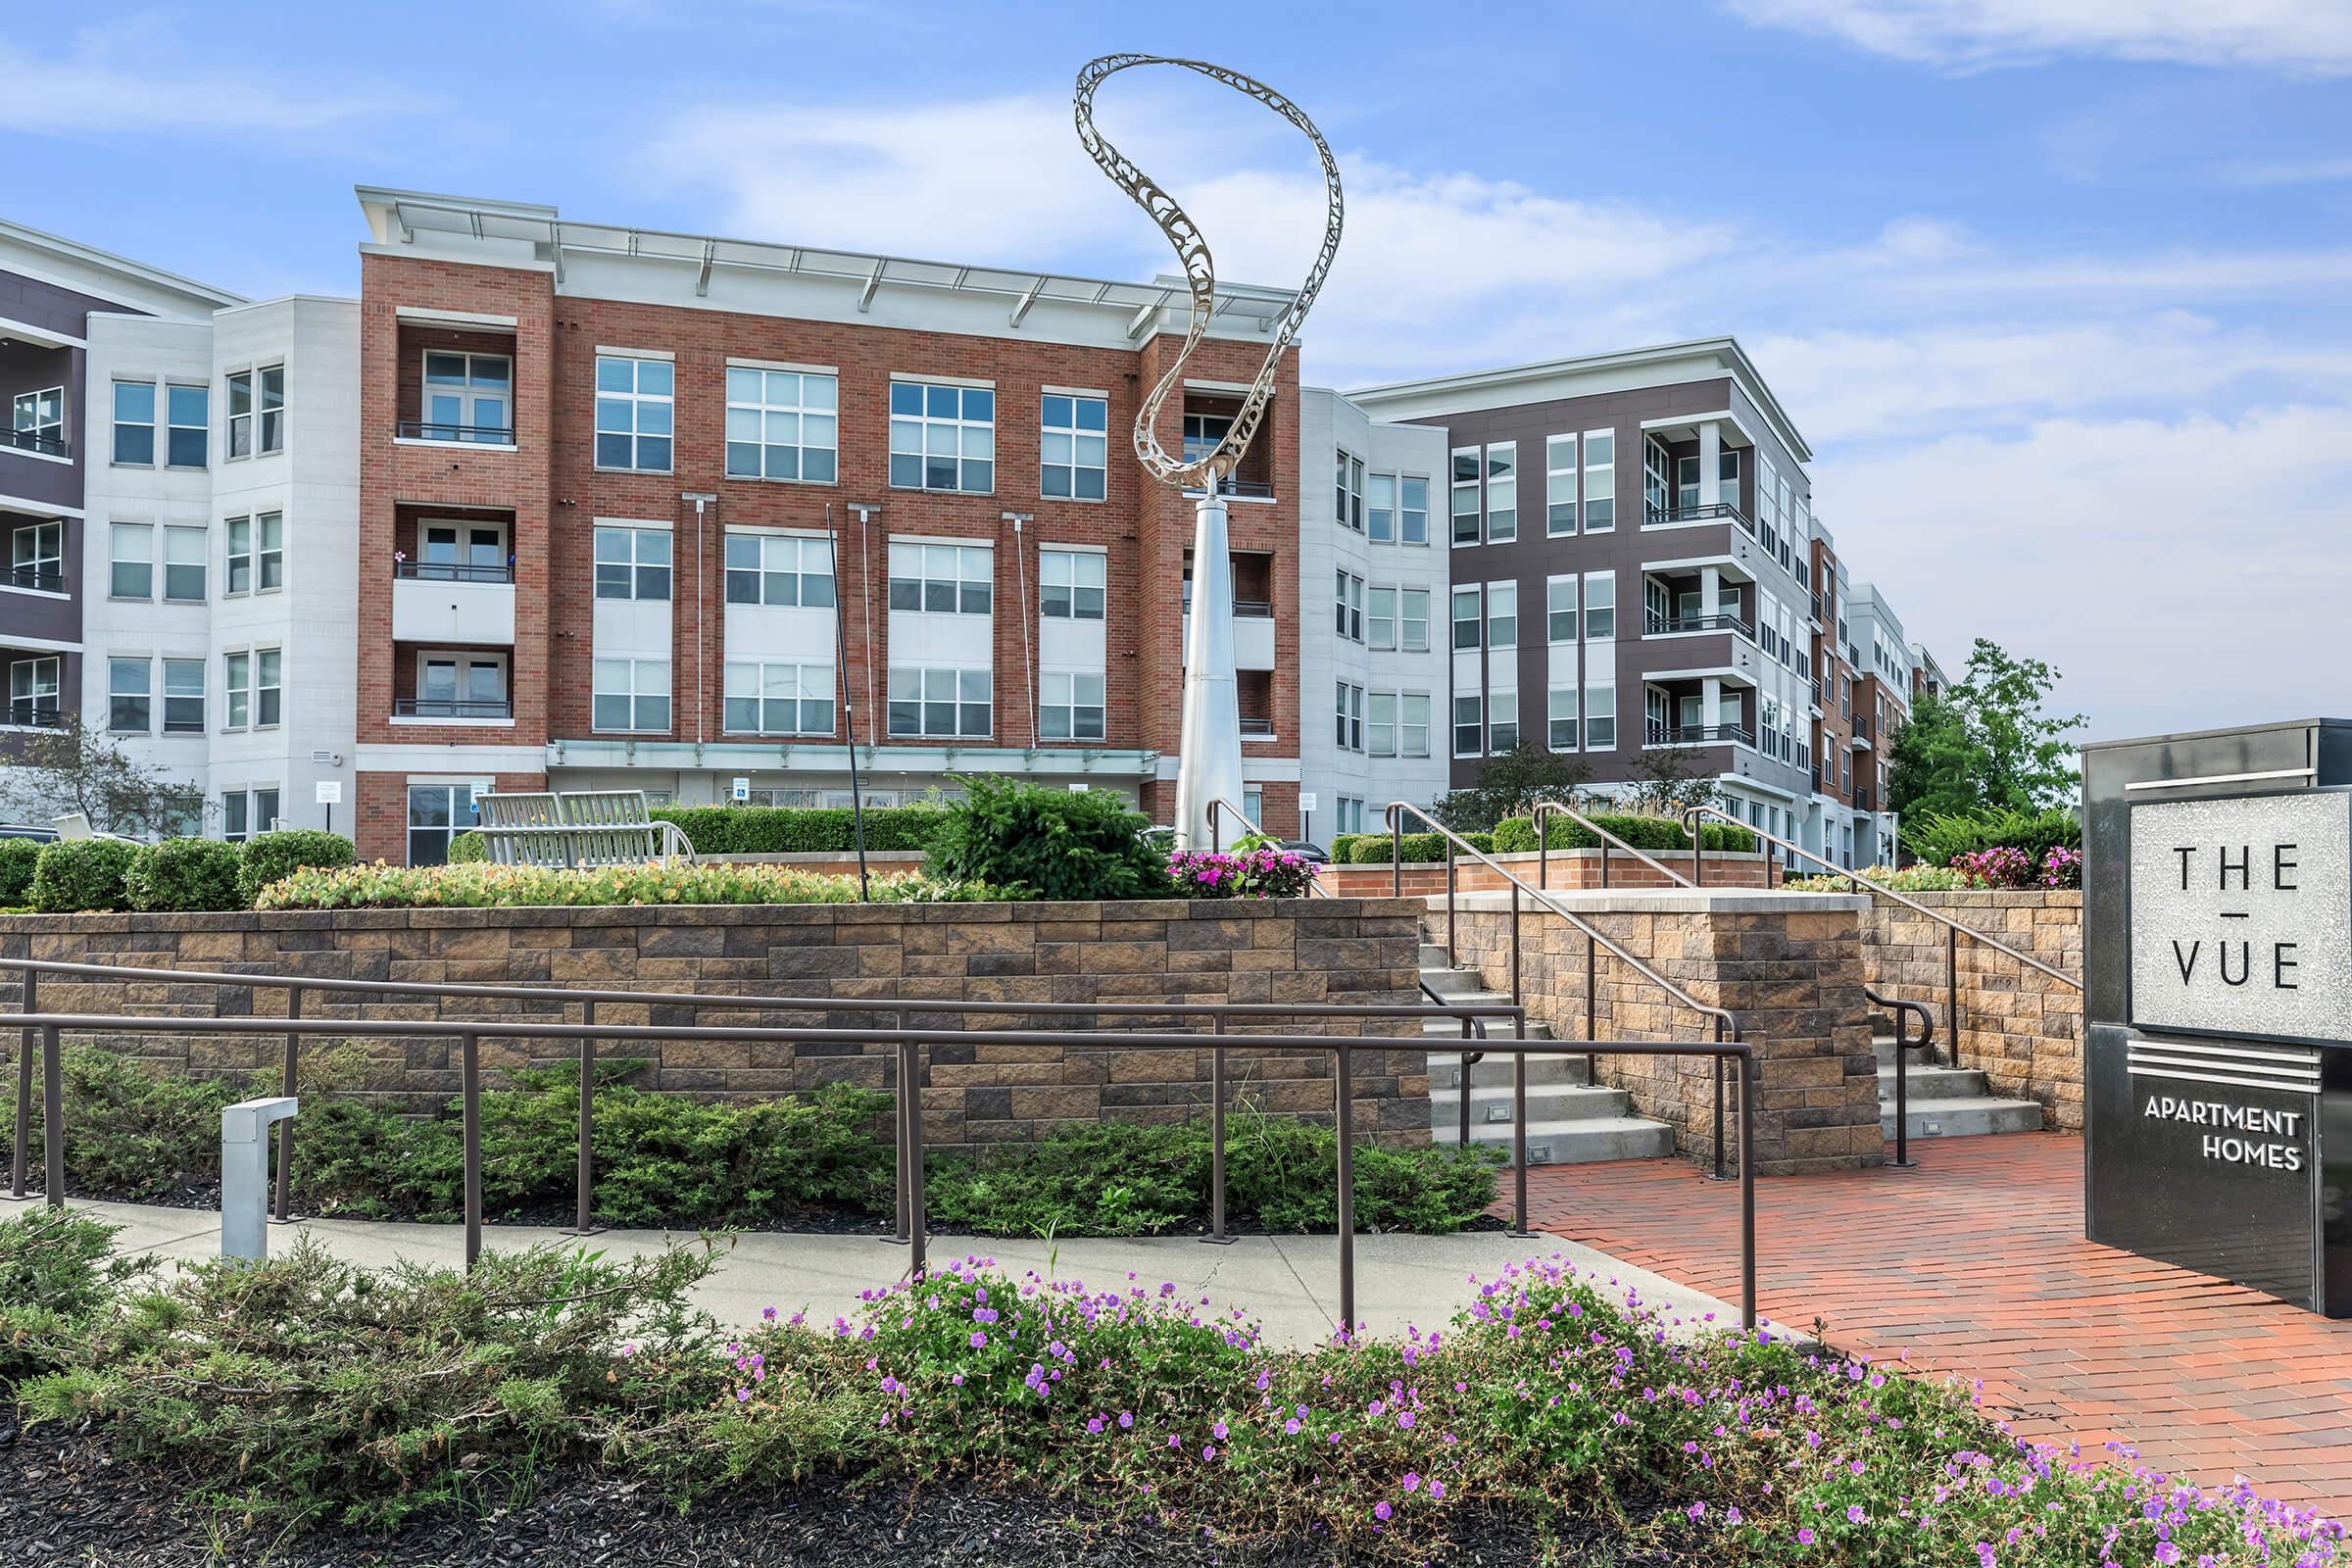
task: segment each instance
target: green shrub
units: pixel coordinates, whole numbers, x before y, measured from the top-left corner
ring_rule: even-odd
[[[319,830],[292,829],[257,835],[244,843],[237,890],[243,907],[253,907],[262,889],[303,868],[333,868],[357,865],[358,858],[351,839]]]
[[[453,836],[448,847],[447,858],[450,863],[483,863],[489,858],[486,841],[478,830],[469,830]]]
[[[265,888],[254,902],[262,909],[390,907],[821,904],[858,902],[861,890],[856,875],[826,875],[784,865],[717,863],[642,863],[583,870],[472,863],[405,867],[380,864],[299,870]],[[989,888],[903,873],[870,878],[872,902],[979,902],[998,896]]]
[[[1587,812],[1588,818],[1622,841],[1644,852],[1689,851],[1690,840],[1680,818],[1642,813]],[[1747,827],[1709,820],[1701,825],[1701,843],[1710,852],[1751,853],[1758,842]],[[1582,825],[1564,816],[1552,815],[1545,820],[1545,847],[1551,849],[1597,849],[1602,840]],[[1539,848],[1531,818],[1514,817],[1497,824],[1494,836],[1498,848],[1507,853],[1531,853]]]
[[[153,1254],[112,1256],[112,1239],[121,1229],[89,1215],[36,1208],[0,1221],[0,1409],[6,1406],[16,1384],[23,1378],[52,1371],[62,1362],[55,1348],[85,1338],[92,1318],[130,1281],[155,1270],[160,1260]]]
[[[27,898],[32,908],[41,913],[107,912],[123,910],[126,906],[125,877],[141,846],[109,839],[59,840],[40,847]]]
[[[1927,813],[1903,823],[1902,847],[1924,863],[1939,867],[1948,866],[1958,857],[2004,846],[2022,851],[2036,867],[2042,864],[2053,847],[2079,851],[2082,846],[2082,823],[2067,808],[2058,807],[2039,811],[1993,809],[1963,814]]]
[[[1150,821],[1110,791],[1069,792],[995,778],[972,779],[966,800],[945,811],[947,819],[932,840],[928,872],[945,880],[986,884],[1019,897],[1054,900],[1085,900],[1178,896],[1166,874],[1166,857],[1138,837]]]
[[[1432,831],[1401,835],[1400,855],[1405,863],[1442,863],[1446,858],[1446,840],[1443,834]],[[1389,834],[1368,834],[1354,838],[1349,847],[1349,862],[1357,864],[1390,864],[1397,852]],[[1483,832],[1461,834],[1462,839],[1473,848],[1485,853],[1494,853],[1494,835]]]
[[[42,842],[24,838],[0,838],[0,906],[13,906],[27,903]]]
[[[221,841],[186,837],[168,839],[139,850],[125,878],[126,899],[130,908],[143,911],[218,911],[250,907],[250,902],[239,896],[238,882],[243,860],[238,846]]]
[[[1917,865],[1898,869],[1886,866],[1873,865],[1856,869],[1858,875],[1893,891],[1906,893],[1967,890],[1970,884],[1967,874],[1944,866]],[[1843,893],[1856,891],[1842,875],[1824,873],[1811,876],[1790,877],[1783,886],[1788,891]]]
[[[855,814],[847,808],[726,807],[658,808],[652,815],[678,824],[698,855],[810,853],[854,853],[857,845]],[[872,853],[926,852],[949,818],[950,810],[939,806],[869,808],[863,813],[865,848]]]

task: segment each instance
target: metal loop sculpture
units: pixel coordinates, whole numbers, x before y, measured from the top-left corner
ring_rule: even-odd
[[[1133,441],[1140,461],[1159,480],[1180,487],[1208,486],[1229,478],[1258,427],[1276,383],[1282,355],[1292,345],[1335,259],[1342,231],[1345,199],[1335,159],[1319,130],[1296,104],[1259,81],[1214,64],[1191,59],[1125,54],[1096,58],[1081,71],[1076,83],[1075,125],[1080,141],[1094,161],[1154,221],[1176,249],[1191,294],[1191,315],[1182,349],[1143,402],[1136,418]],[[1308,136],[1320,159],[1327,189],[1327,224],[1320,250],[1300,289],[1277,318],[1278,328],[1239,415],[1212,450],[1192,462],[1165,452],[1155,428],[1164,400],[1181,382],[1186,362],[1206,333],[1214,307],[1215,277],[1211,254],[1196,223],[1171,194],[1155,183],[1098,131],[1093,121],[1093,93],[1102,82],[1121,70],[1150,65],[1174,65],[1224,83],[1266,105]]]

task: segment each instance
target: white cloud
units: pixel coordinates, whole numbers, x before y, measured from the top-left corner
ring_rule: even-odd
[[[2035,62],[2057,56],[2089,56],[2216,67],[2254,67],[2322,76],[2352,73],[2352,11],[2333,0],[1725,0],[1730,10],[1747,21],[1832,36],[1872,53],[1957,70]]]
[[[433,107],[433,100],[408,91],[354,87],[342,90],[304,90],[278,74],[190,66],[180,45],[147,23],[138,22],[78,32],[70,53],[46,60],[0,40],[0,128],[51,134],[81,132],[121,133],[161,129],[199,131],[310,130],[379,115],[416,113]]]
[[[2322,158],[2235,163],[2221,166],[2215,172],[2224,183],[2251,187],[2264,187],[2352,180],[2352,157]]]

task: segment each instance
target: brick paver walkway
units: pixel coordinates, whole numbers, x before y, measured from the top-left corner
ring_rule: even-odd
[[[1759,1312],[1798,1328],[1821,1318],[1839,1348],[1889,1358],[1908,1347],[1911,1366],[1982,1380],[1986,1402],[2011,1416],[2022,1436],[2079,1440],[2090,1450],[2112,1438],[2133,1443],[2156,1468],[2209,1482],[2244,1474],[2264,1492],[2352,1518],[2352,1322],[2332,1322],[2203,1275],[2084,1241],[2081,1141],[2072,1135],[2038,1134],[1938,1140],[1913,1145],[1922,1166],[1767,1179],[1758,1184]],[[1738,1299],[1738,1191],[1677,1160],[1548,1167],[1529,1176],[1534,1225],[1731,1300]]]

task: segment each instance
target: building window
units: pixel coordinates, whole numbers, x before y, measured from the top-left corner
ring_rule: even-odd
[[[1337,455],[1335,516],[1340,525],[1360,533],[1366,530],[1364,508],[1365,475],[1363,462],[1341,450]]]
[[[258,372],[259,433],[257,451],[262,454],[283,452],[286,441],[286,371],[282,366],[262,368]],[[270,792],[273,802],[275,792]]]
[[[1183,461],[1188,464],[1201,461],[1214,451],[1229,432],[1233,421],[1231,416],[1189,412],[1183,416]],[[1256,813],[1251,813],[1251,820],[1257,820]]]
[[[1341,639],[1361,643],[1365,641],[1363,604],[1365,583],[1361,577],[1341,570],[1336,575],[1336,611],[1335,633]]]
[[[985,494],[993,492],[994,443],[994,392],[990,389],[893,380],[890,390],[890,441],[889,483],[895,488]]]
[[[110,548],[109,593],[111,598],[145,601],[153,597],[153,564],[154,529],[146,524],[113,523],[109,528]]]
[[[1613,683],[1588,683],[1585,698],[1586,721],[1585,734],[1587,750],[1612,750],[1616,743],[1616,695]]]
[[[1456,695],[1453,701],[1454,722],[1453,752],[1458,757],[1482,756],[1484,749],[1483,700],[1478,694]]]
[[[280,721],[280,650],[238,651],[224,655],[225,728],[235,729],[275,727]]]
[[[1391,651],[1396,649],[1396,590],[1390,587],[1372,587],[1367,592],[1366,625],[1368,646],[1374,650]]]
[[[410,785],[408,791],[408,864],[420,866],[446,864],[451,838],[479,824],[472,785],[466,784]]]
[[[1407,758],[1426,759],[1430,756],[1429,738],[1431,699],[1429,694],[1407,694],[1399,698],[1399,740],[1401,755]]]
[[[837,478],[838,425],[838,383],[836,375],[731,367],[726,369],[726,424],[725,470],[727,477],[831,483]]]
[[[279,815],[280,791],[272,788],[225,792],[222,797],[224,837],[230,843],[242,842],[255,835],[271,831]]]
[[[667,659],[595,658],[592,665],[592,725],[599,731],[663,732],[670,728],[671,697],[671,664]]]
[[[724,667],[723,724],[728,732],[752,734],[790,734],[830,736],[834,730],[835,670],[832,664],[729,661]]]
[[[207,597],[207,532],[203,527],[168,526],[163,529],[165,548],[164,596],[167,602],[203,603]]]
[[[1107,456],[1106,404],[1102,399],[1047,393],[1041,397],[1041,497],[1097,501],[1105,499]]]
[[[1428,519],[1428,498],[1429,480],[1425,477],[1407,475],[1400,478],[1399,543],[1425,545],[1429,542]]]
[[[109,730],[116,733],[146,735],[152,728],[152,661],[144,658],[114,658],[109,660]]]
[[[1397,695],[1390,692],[1371,692],[1366,697],[1366,749],[1369,756],[1380,758],[1391,758],[1397,755]]]
[[[227,375],[227,446],[225,456],[231,460],[252,456],[253,448],[253,378],[251,370]]]
[[[423,356],[421,439],[436,441],[511,444],[514,437],[513,418],[513,360],[510,356],[428,350]]]
[[[987,669],[924,668],[891,668],[888,674],[888,732],[892,737],[986,738],[993,733],[993,673]]]
[[[64,591],[63,557],[63,524],[59,520],[19,526],[12,531],[9,586],[50,592]]]
[[[254,721],[257,728],[276,727],[279,723],[281,712],[281,652],[275,649],[255,650],[253,657],[254,680]]]
[[[64,431],[63,386],[17,393],[13,400],[12,442],[18,448],[63,457],[69,450]]]
[[[1040,556],[1041,614],[1047,617],[1094,620],[1103,620],[1105,613],[1106,556],[1097,552],[1045,549]]]
[[[202,734],[205,729],[206,667],[203,660],[164,659],[164,734]]]
[[[1501,754],[1516,750],[1518,743],[1517,710],[1517,695],[1515,690],[1498,690],[1490,694],[1488,748],[1491,753]]]
[[[54,656],[14,662],[10,666],[9,712],[8,722],[12,725],[49,727],[58,723],[60,715],[59,705],[61,661]]]
[[[166,388],[167,416],[166,465],[174,467],[202,468],[207,466],[209,454],[209,388],[205,386],[172,385]]]
[[[1510,542],[1516,538],[1516,446],[1512,441],[1488,445],[1485,457],[1487,540],[1491,543]]]
[[[672,590],[672,535],[668,529],[598,526],[594,531],[595,596],[600,599],[668,601]]]
[[[283,586],[282,514],[269,513],[249,517],[231,517],[225,523],[226,594],[276,591]]]
[[[231,459],[283,451],[285,438],[285,371],[282,365],[230,373],[226,378],[228,395],[227,455]]]
[[[1456,546],[1480,543],[1481,534],[1480,447],[1454,448],[1451,458],[1452,477],[1451,492],[1452,541]]]
[[[666,360],[600,355],[596,362],[595,440],[594,459],[598,468],[654,472],[671,471],[674,425],[674,365]]]
[[[1546,592],[1547,642],[1551,644],[1575,643],[1578,639],[1577,576],[1572,575],[1547,577]]]
[[[113,385],[113,463],[125,466],[154,466],[156,451],[156,385],[151,382],[116,381]]]
[[[829,539],[729,532],[725,541],[725,597],[728,604],[831,608],[837,603]]]
[[[1374,474],[1369,477],[1368,484],[1365,530],[1369,539],[1375,542],[1394,542],[1396,535],[1396,476],[1390,474]]]
[[[1046,740],[1102,740],[1105,732],[1105,676],[1096,673],[1046,671],[1042,676],[1043,696],[1040,716],[1040,738]]]
[[[512,716],[507,685],[506,657],[436,652],[419,655],[415,711],[419,716],[497,719]]]
[[[889,548],[889,608],[893,611],[922,611],[936,612],[987,614],[993,610],[993,549],[985,546],[960,546],[893,541]]]
[[[1400,650],[1408,652],[1426,652],[1429,648],[1429,621],[1430,590],[1408,588],[1400,591],[1399,642]]]
[[[1341,682],[1336,686],[1336,710],[1337,720],[1336,745],[1340,750],[1361,752],[1365,749],[1364,726],[1365,692],[1362,687]]]
[[[1577,478],[1577,440],[1573,433],[1546,437],[1546,532],[1549,537],[1572,535],[1577,531],[1576,490]]]
[[[1586,533],[1609,532],[1614,529],[1614,430],[1602,429],[1584,432],[1583,492],[1583,528]]]
[[[1579,749],[1578,728],[1578,696],[1575,686],[1551,687],[1547,693],[1547,746],[1554,752],[1571,752]]]
[[[1481,590],[1473,586],[1455,588],[1452,592],[1453,646],[1454,650],[1475,650],[1481,646]]]
[[[1615,575],[1611,572],[1587,573],[1584,580],[1584,631],[1587,641],[1606,640],[1614,637]]]
[[[412,569],[418,580],[496,582],[511,581],[510,562],[505,525],[501,522],[463,522],[454,521],[427,521],[418,526],[419,560]]]
[[[1517,585],[1514,581],[1488,584],[1488,646],[1493,649],[1516,648],[1516,603]]]

